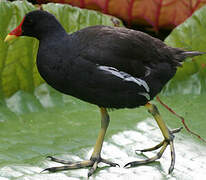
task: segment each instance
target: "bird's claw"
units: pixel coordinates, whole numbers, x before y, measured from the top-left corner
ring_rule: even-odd
[[[52,161],[53,161],[54,158],[51,156],[47,156],[46,159],[48,159]]]
[[[52,172],[56,172],[55,167],[50,167],[52,168],[47,168],[41,171],[40,173],[42,173],[46,171]]]
[[[73,162],[58,159],[51,156],[47,156],[47,158],[48,158],[52,161],[64,164],[68,164],[64,166],[63,166],[47,168],[42,171],[41,172],[41,173],[46,171],[53,172],[61,171],[65,170],[76,169],[86,167],[92,167],[89,169],[88,176],[88,177],[92,175],[96,170],[98,168],[98,164],[101,162],[109,165],[113,167],[119,166],[120,168],[119,164],[111,162],[105,159],[100,158],[102,157],[96,158],[91,158],[90,160],[80,161],[82,162],[71,163]]]
[[[169,170],[169,174],[173,171],[175,162],[175,153],[173,141],[174,137],[174,135],[172,134],[180,132],[182,130],[182,126],[181,128],[179,128],[169,131],[171,139],[164,139],[162,142],[155,146],[151,148],[141,150],[137,150],[135,151],[137,154],[137,151],[144,152],[156,150],[160,148],[161,148],[159,152],[154,157],[146,159],[146,160],[139,161],[135,161],[127,163],[124,167],[125,168],[133,167],[144,164],[150,163],[156,161],[158,159],[160,159],[165,150],[168,145],[170,145],[171,157],[171,162]]]
[[[135,161],[133,162],[131,162],[127,163],[124,167],[124,168],[135,167],[135,166],[134,162],[137,162]]]
[[[105,159],[102,159],[102,157],[100,162],[110,165],[112,167],[116,167],[116,166],[120,167],[120,165],[116,163],[114,163]]]

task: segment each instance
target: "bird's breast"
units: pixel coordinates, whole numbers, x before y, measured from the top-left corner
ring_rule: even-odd
[[[70,89],[70,85],[72,81],[71,78],[71,66],[69,60],[66,62],[65,61],[61,55],[57,55],[52,53],[48,54],[47,52],[46,54],[44,53],[38,52],[37,59],[37,67],[40,74],[43,79],[51,86],[57,90],[64,93],[69,91]]]

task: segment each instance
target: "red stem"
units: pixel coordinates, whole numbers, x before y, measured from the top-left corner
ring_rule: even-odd
[[[134,1],[135,0],[130,0],[128,10],[128,19],[129,17],[128,22],[129,27],[130,26],[132,21],[133,16],[132,18],[132,12]]]
[[[60,0],[60,3],[64,4],[66,2],[64,0]]]
[[[80,0],[80,8],[85,8],[85,4],[84,0]]]
[[[196,4],[195,5],[192,9],[192,13],[195,11],[201,2],[201,0],[197,0]]]
[[[157,5],[156,16],[154,27],[155,31],[158,31],[159,25],[159,21],[161,9],[163,2],[163,0],[158,0],[160,1],[153,0],[156,4]]]
[[[103,13],[107,14],[108,12],[108,10],[109,0],[105,0],[105,4],[103,9]]]
[[[181,119],[181,121],[188,132],[199,138],[201,140],[206,143],[206,140],[201,137],[201,136],[194,132],[189,129],[185,122],[184,118],[176,113],[176,112],[169,107],[160,100],[159,96],[156,97],[157,101],[159,101],[161,105],[162,105],[168,110],[176,116]]]

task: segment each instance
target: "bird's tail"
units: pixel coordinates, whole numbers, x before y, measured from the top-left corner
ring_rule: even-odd
[[[181,55],[183,58],[184,59],[188,57],[192,57],[201,55],[206,54],[206,52],[192,51],[183,51],[181,54]]]
[[[188,57],[192,57],[201,55],[206,54],[206,52],[192,51],[188,51],[180,50],[180,48],[178,52],[177,50],[174,56],[174,61],[178,64],[176,65],[181,66],[181,62],[182,62]]]

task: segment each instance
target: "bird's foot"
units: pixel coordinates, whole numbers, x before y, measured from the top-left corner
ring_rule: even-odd
[[[44,169],[42,172],[46,171],[53,172],[61,171],[65,170],[76,169],[87,167],[92,167],[89,169],[88,176],[88,177],[92,175],[95,171],[97,168],[99,163],[101,162],[109,165],[113,167],[118,166],[119,166],[118,164],[114,163],[100,157],[96,158],[95,157],[91,157],[90,160],[86,160],[78,162],[74,162],[62,160],[55,158],[51,156],[46,157],[48,158],[52,161],[64,164],[66,164],[65,166],[53,167]]]
[[[136,152],[146,152],[155,150],[160,148],[161,146],[161,149],[154,157],[146,159],[147,160],[138,161],[134,161],[126,164],[124,167],[134,167],[140,165],[147,164],[156,161],[158,159],[160,159],[165,150],[168,145],[170,145],[171,157],[171,164],[169,170],[169,174],[173,171],[175,162],[175,153],[173,141],[174,137],[173,133],[177,133],[181,131],[182,127],[180,128],[179,128],[169,131],[171,139],[164,139],[162,142],[155,146],[151,148],[140,150],[136,150]]]

